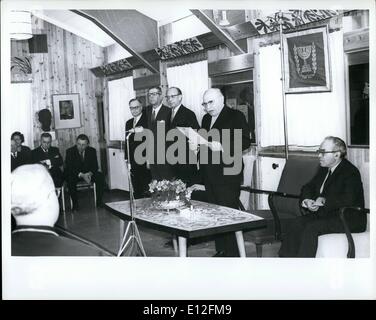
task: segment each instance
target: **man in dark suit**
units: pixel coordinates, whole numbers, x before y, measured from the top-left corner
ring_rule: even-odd
[[[153,87],[148,90],[148,97],[150,105],[146,109],[148,128],[153,134],[153,138],[150,143],[149,148],[153,149],[153,163],[150,163],[150,167],[152,179],[159,180],[165,180],[163,179],[171,180],[173,177],[171,166],[166,162],[166,134],[170,127],[171,112],[170,108],[162,104],[163,99],[161,87]]]
[[[129,144],[129,153],[131,169],[131,178],[134,191],[134,196],[136,199],[145,197],[145,194],[148,190],[148,185],[151,180],[151,176],[150,171],[147,167],[146,163],[140,164],[134,159],[135,149],[144,141],[135,141],[135,133],[137,129],[147,128],[147,122],[146,113],[142,109],[142,105],[140,101],[136,98],[129,100],[129,106],[131,113],[133,117],[126,122],[125,130],[125,160],[128,160],[128,156],[127,139]]]
[[[212,88],[205,91],[203,98],[203,106],[207,114],[203,117],[202,124],[202,128],[209,132],[208,159],[207,164],[203,163],[202,155],[204,146],[200,146],[200,170],[202,173],[208,200],[211,203],[238,209],[241,182],[243,169],[242,152],[250,146],[250,132],[244,116],[241,112],[230,108],[224,105],[224,98],[220,90]],[[239,253],[234,232],[217,237],[216,241],[216,256],[239,256]],[[232,162],[227,161],[230,155],[234,158]],[[217,163],[216,158],[219,160]]]
[[[197,130],[199,129],[199,125],[195,113],[191,110],[182,105],[182,93],[180,89],[176,87],[170,87],[167,92],[166,98],[169,106],[171,109],[171,122],[170,129],[175,129],[179,127],[191,128]],[[179,138],[181,141],[185,141],[185,156],[182,162],[179,162],[171,166],[175,178],[180,179],[189,186],[190,186],[198,182],[197,164],[190,164],[189,159],[193,159],[197,157],[194,154],[190,156],[191,151],[188,146],[188,138],[184,134],[177,130],[176,133],[179,134]],[[179,157],[176,153],[173,157]],[[175,153],[179,152],[178,148]],[[176,136],[175,143],[177,140]]]
[[[33,163],[39,163],[45,166],[49,171],[56,187],[59,188],[63,185],[63,174],[60,168],[63,164],[63,160],[58,148],[51,146],[52,137],[49,133],[45,132],[41,134],[40,142],[41,140],[41,145],[32,151],[32,157]]]
[[[280,257],[315,257],[317,249],[318,239],[318,235],[333,233],[340,233],[344,232],[344,228],[339,216],[339,208],[347,206],[364,207],[364,202],[363,187],[360,175],[359,170],[345,158],[347,151],[345,142],[337,137],[330,136],[325,138],[320,147],[319,152],[320,167],[317,173],[310,182],[303,186],[301,194],[301,206],[306,209],[308,213],[301,217],[296,218],[294,222],[284,238],[279,253]],[[356,212],[349,212],[346,218],[351,232],[363,232],[366,228],[367,215]]]
[[[77,197],[77,191],[76,186],[78,181],[81,179],[88,183],[95,182],[96,184],[97,206],[102,208],[103,204],[102,199],[104,184],[104,177],[102,173],[98,171],[98,164],[96,150],[89,146],[89,138],[84,134],[80,134],[76,140],[76,145],[70,148],[66,151],[65,168],[65,176],[68,186],[69,191],[73,204],[73,210],[77,210],[79,209]]]
[[[53,229],[59,215],[59,203],[55,191],[55,187],[52,179],[45,167],[39,164],[21,166],[12,172],[11,183],[11,212],[16,222],[16,228],[12,231],[11,242],[11,251],[13,256],[96,256],[107,255],[106,253],[78,241],[61,236]]]
[[[17,131],[11,134],[11,171],[20,166],[26,164],[31,164],[32,160],[31,151],[29,147],[21,145],[24,141],[24,137],[22,133]]]

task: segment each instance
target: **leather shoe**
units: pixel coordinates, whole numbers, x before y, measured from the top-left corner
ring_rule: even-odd
[[[225,257],[225,252],[223,251],[218,251],[211,257]]]

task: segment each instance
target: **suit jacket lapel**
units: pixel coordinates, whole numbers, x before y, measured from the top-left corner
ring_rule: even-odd
[[[325,184],[325,189],[327,190],[330,185],[335,181],[337,176],[340,174],[343,169],[346,160],[344,158],[341,162],[330,176]]]
[[[223,125],[230,119],[226,119],[226,116],[228,111],[227,108],[229,107],[224,106],[219,115],[214,124],[212,124],[212,128],[221,129],[225,126]]]

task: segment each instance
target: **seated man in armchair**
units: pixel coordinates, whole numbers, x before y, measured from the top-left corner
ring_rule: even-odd
[[[312,180],[303,186],[301,194],[301,206],[306,209],[307,214],[295,219],[283,240],[279,253],[279,257],[315,257],[318,243],[318,236],[331,233],[344,233],[344,228],[339,216],[339,208],[349,206],[364,207],[364,202],[363,187],[360,175],[359,170],[345,158],[347,151],[345,142],[337,137],[328,136],[324,140],[320,145],[319,154],[320,168]],[[366,228],[366,215],[359,214],[359,212],[350,212],[346,217],[351,232],[363,232]]]
[[[72,209],[76,211],[79,210],[77,195],[77,184],[79,180],[85,180],[87,183],[96,182],[96,190],[97,204],[98,208],[103,206],[102,198],[104,185],[104,177],[102,173],[98,171],[98,165],[97,156],[95,148],[89,146],[89,138],[84,134],[80,134],[76,140],[76,145],[66,150],[65,169],[65,177],[67,182],[70,195],[72,199],[73,207]]]

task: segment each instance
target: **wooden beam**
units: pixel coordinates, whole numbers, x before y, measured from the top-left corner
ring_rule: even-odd
[[[156,69],[146,60],[138,53],[135,51],[116,35],[103,24],[95,18],[86,13],[85,13],[80,10],[70,10],[73,12],[89,20],[95,24],[106,33],[113,39],[122,47],[130,53],[144,66],[152,72],[157,74],[160,72]]]
[[[202,10],[193,9],[189,10],[202,21],[213,33],[219,39],[236,55],[245,53],[228,34],[218,27]]]

